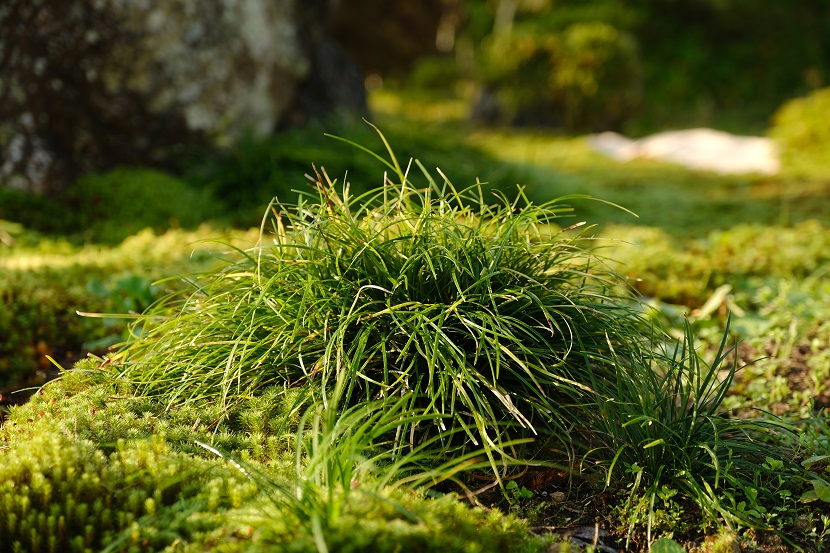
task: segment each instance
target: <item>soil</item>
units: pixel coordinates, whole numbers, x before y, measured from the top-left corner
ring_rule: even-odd
[[[788,358],[776,368],[775,375],[786,378],[788,388],[795,392],[805,392],[812,388],[810,377],[812,370],[808,364],[811,357],[828,349],[824,347],[815,352],[809,344],[803,343],[793,347]],[[737,348],[740,368],[750,365],[760,359],[776,355],[774,344],[765,345],[763,352],[748,344],[740,343]],[[812,397],[814,404],[814,411],[818,414],[830,409],[830,386],[825,386],[820,392]],[[783,403],[775,403],[767,407],[775,415],[784,415],[792,409],[790,405]],[[743,373],[740,369],[735,378],[736,385],[740,385],[744,378]]]
[[[786,374],[789,388],[794,391],[804,391],[810,388],[809,376],[812,372],[808,364],[810,357],[815,354],[810,346],[805,344],[801,344],[793,348],[791,355],[779,373]],[[830,408],[830,386],[825,386],[818,395],[813,395],[814,406],[817,411]],[[818,352],[823,351],[828,348],[823,348]]]

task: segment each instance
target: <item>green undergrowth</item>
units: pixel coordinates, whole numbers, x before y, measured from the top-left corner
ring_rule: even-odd
[[[209,220],[218,219],[224,209],[209,190],[165,172],[144,167],[122,167],[105,172],[87,174],[63,191],[46,195],[38,195],[0,186],[0,219],[12,221],[49,236],[59,236],[75,243],[91,243],[115,245],[148,227],[159,233],[172,229],[194,229]]]
[[[610,226],[603,229],[603,235],[618,242],[604,250],[607,256],[616,259],[619,263],[615,268],[636,281],[634,285],[645,296],[696,308],[702,306],[717,288],[727,284],[736,289],[757,289],[760,280],[788,279],[808,282],[821,279],[830,264],[830,228],[817,220],[809,220],[790,226],[770,226],[755,224],[735,225],[728,229],[713,231],[695,238],[679,239],[657,228],[637,226]]]
[[[136,551],[187,550],[174,544],[193,542],[215,546],[245,538],[250,532],[248,525],[228,523],[224,513],[250,502],[257,488],[245,477],[226,470],[225,464],[215,458],[190,455],[176,446],[179,440],[166,438],[162,428],[153,429],[154,417],[146,402],[133,401],[120,390],[96,382],[91,373],[97,369],[90,361],[67,373],[64,381],[51,383],[25,405],[14,409],[2,429],[0,507],[4,540],[0,544],[1,551],[104,551]],[[176,429],[182,422],[171,416],[169,426]]]
[[[382,552],[412,551],[417,552],[447,551],[460,553],[497,551],[526,553],[547,551],[545,541],[528,535],[526,525],[513,517],[504,515],[499,511],[468,507],[450,495],[426,501],[413,491],[399,490],[378,496],[381,501],[367,501],[365,496],[354,502],[322,535],[328,551],[359,552],[377,551]],[[281,511],[270,513],[269,523],[258,542],[250,551],[273,551],[276,547],[283,551],[317,551],[321,549],[311,533],[296,539],[296,529],[291,525],[291,519],[280,519]]]
[[[103,352],[110,346],[125,339],[127,324],[124,318],[91,319],[79,316],[78,312],[113,314],[121,316],[142,312],[159,298],[182,288],[180,280],[155,281],[163,278],[200,271],[217,262],[213,253],[225,247],[202,242],[215,236],[220,232],[207,226],[195,231],[178,230],[159,235],[148,229],[129,237],[115,247],[90,245],[79,247],[62,240],[46,239],[17,225],[6,223],[8,239],[0,247],[0,336],[0,390],[13,385],[40,385],[54,369],[47,355],[67,364],[83,356],[88,351]],[[232,239],[244,244],[255,237],[236,232]]]
[[[169,408],[157,400],[137,395],[125,384],[113,380],[103,364],[105,359],[90,357],[77,363],[73,369],[63,372],[60,378],[47,384],[25,404],[14,408],[3,431],[5,443],[15,443],[35,434],[52,430],[95,443],[104,450],[111,448],[120,440],[147,440],[158,434],[180,451],[205,454],[193,441],[200,440],[243,458],[258,461],[279,459],[293,448],[292,442],[286,438],[296,429],[303,400],[296,391],[270,389],[229,411],[218,405],[203,405],[198,409],[185,405]]]
[[[121,168],[101,174],[87,175],[73,184],[62,199],[76,219],[75,228],[83,228],[85,242],[116,244],[146,228],[150,228],[159,233],[172,228],[194,229],[206,221],[218,218],[223,210],[219,202],[205,189],[201,189],[171,175],[144,168]]]
[[[286,203],[294,203],[300,191],[309,191],[306,175],[311,160],[325,159],[329,174],[339,179],[347,177],[354,183],[353,194],[358,195],[383,185],[383,173],[378,174],[373,160],[355,149],[337,148],[329,133],[352,137],[356,142],[369,143],[376,137],[370,127],[353,118],[336,117],[324,122],[312,122],[302,127],[283,130],[267,136],[244,135],[232,144],[183,152],[166,171],[144,167],[120,167],[104,172],[84,175],[61,192],[38,195],[0,185],[0,219],[26,227],[29,244],[35,233],[50,239],[57,237],[73,244],[115,244],[147,227],[160,234],[171,229],[193,229],[208,221],[216,228],[249,228],[260,223],[263,205],[275,197]],[[403,156],[425,155],[442,160],[442,166],[451,170],[457,181],[472,185],[479,175],[486,174],[489,179],[484,188],[514,193],[516,183],[527,180],[522,168],[491,155],[474,144],[458,141],[456,133],[429,125],[414,125],[404,121],[389,121],[383,126]],[[18,231],[8,232],[0,224],[0,246]]]
[[[724,416],[722,404],[731,386],[737,363],[729,348],[724,337],[711,363],[706,363],[694,349],[695,337],[687,324],[685,337],[672,354],[662,371],[635,375],[621,381],[619,387],[626,390],[616,398],[606,399],[589,412],[587,424],[598,436],[596,448],[589,456],[608,467],[607,484],[614,482],[614,470],[626,473],[617,483],[624,482],[628,495],[620,510],[621,519],[629,524],[629,537],[636,526],[646,526],[646,543],[651,543],[652,532],[678,534],[694,529],[702,530],[723,520],[729,527],[783,528],[795,522],[791,516],[768,512],[768,505],[782,506],[786,499],[802,493],[809,479],[803,468],[793,461],[799,454],[795,426],[773,418],[732,418]],[[691,502],[701,517],[695,522],[666,518],[658,513],[674,503]],[[621,398],[639,398],[639,402],[621,401]]]
[[[221,551],[564,551],[562,528],[602,525],[604,544],[628,551],[716,550],[736,546],[762,551],[774,539],[781,550],[823,550],[830,531],[826,410],[822,410],[830,347],[826,296],[826,227],[813,221],[790,227],[733,226],[691,241],[654,227],[605,227],[601,238],[570,206],[606,205],[581,195],[537,204],[527,195],[497,196],[477,185],[456,189],[442,171],[430,171],[417,161],[401,165],[391,150],[376,158],[384,187],[355,195],[321,168],[295,204],[278,200],[269,205],[259,234],[209,245],[222,259],[203,258],[205,270],[152,295],[150,308],[134,322],[129,342],[106,357],[88,357],[11,412],[0,431],[0,507],[10,535],[0,550]],[[113,250],[45,243],[36,251],[19,227],[8,226],[3,268],[8,272],[50,266],[112,269],[131,251],[136,276],[143,262],[157,271],[184,245],[178,233],[138,235]],[[55,491],[73,499],[49,502]],[[81,251],[97,262],[79,263]],[[169,251],[152,246],[169,239]]]
[[[219,542],[225,537],[215,532],[224,510],[242,504],[250,495],[253,486],[230,475],[210,475],[220,463],[195,459],[172,452],[162,443],[124,442],[117,445],[114,453],[106,456],[92,444],[53,433],[44,432],[29,439],[26,448],[17,448],[4,455],[2,502],[4,539],[0,549],[4,551],[98,551],[107,546],[113,546],[112,550],[159,551],[179,540]]]
[[[730,332],[742,341],[729,359],[737,365],[736,375],[721,405],[735,418],[764,416],[787,426],[792,433],[786,438],[794,458],[819,477],[805,490],[792,487],[793,478],[765,479],[757,497],[769,494],[779,497],[771,509],[769,500],[756,499],[756,509],[765,519],[797,528],[810,537],[808,550],[822,551],[827,547],[828,525],[827,507],[818,498],[830,499],[825,483],[828,475],[826,464],[830,450],[827,421],[830,393],[828,389],[830,329],[827,324],[830,292],[825,276],[830,268],[825,246],[830,234],[826,226],[817,221],[806,221],[792,227],[741,225],[693,240],[678,240],[655,228],[613,227],[605,232],[631,245],[620,244],[606,251],[619,262],[611,265],[636,280],[634,285],[647,296],[657,315],[672,333],[682,330],[683,324],[690,323],[695,330],[697,346],[706,351],[716,347],[731,313]],[[761,465],[777,466],[776,460],[767,458]],[[751,501],[744,502],[743,509],[750,509]],[[676,524],[669,516],[666,524]]]
[[[766,227],[758,225],[742,225],[693,240],[678,240],[657,229],[638,227],[610,227],[604,234],[617,236],[620,242],[604,251],[615,269],[629,277],[667,327],[681,331],[685,320],[691,322],[700,340],[715,347],[724,326],[727,313],[731,313],[731,332],[742,341],[739,350],[740,370],[728,401],[731,406],[749,406],[807,419],[830,406],[830,392],[826,386],[828,366],[826,362],[830,348],[829,304],[830,288],[825,277],[830,270],[830,258],[827,254],[830,229],[818,221],[807,221],[791,227]]]

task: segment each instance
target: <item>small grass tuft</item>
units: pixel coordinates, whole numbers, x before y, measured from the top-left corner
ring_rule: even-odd
[[[795,443],[796,428],[772,417],[742,419],[729,417],[721,405],[731,386],[738,365],[733,347],[727,346],[728,326],[711,364],[706,364],[695,350],[695,339],[690,323],[686,322],[684,339],[670,353],[648,352],[642,366],[652,365],[652,370],[621,374],[615,389],[603,391],[599,396],[604,398],[592,409],[586,409],[586,422],[597,442],[586,457],[606,467],[606,484],[624,491],[627,496],[621,510],[628,522],[629,539],[636,527],[645,527],[647,543],[651,543],[652,529],[689,531],[695,527],[702,530],[723,521],[733,532],[742,527],[770,530],[781,523],[769,505],[781,506],[804,485],[806,475],[796,461],[797,453],[789,444]],[[683,503],[690,501],[698,513],[692,515],[696,520],[683,529],[679,517]]]

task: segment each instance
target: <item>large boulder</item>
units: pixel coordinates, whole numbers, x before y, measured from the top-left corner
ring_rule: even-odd
[[[181,146],[212,141],[227,141],[245,131],[266,135],[297,109],[297,91],[313,72],[321,44],[330,52],[323,27],[338,0],[9,0],[0,9],[0,133],[1,183],[37,191],[57,190],[83,172],[129,163],[161,164]],[[337,101],[329,93],[323,105]]]

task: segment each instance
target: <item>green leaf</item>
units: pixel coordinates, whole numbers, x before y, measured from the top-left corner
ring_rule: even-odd
[[[816,494],[818,498],[825,502],[830,503],[830,484],[823,480],[819,479],[814,479],[812,483]]]
[[[804,468],[808,470],[815,464],[830,459],[830,455],[816,455],[818,456],[813,456],[805,460],[801,463]]]
[[[672,539],[663,537],[653,543],[650,549],[651,553],[686,553],[686,550],[679,544]]]
[[[816,500],[818,497],[815,490],[808,490],[801,495],[800,500],[803,503],[808,503]]]

